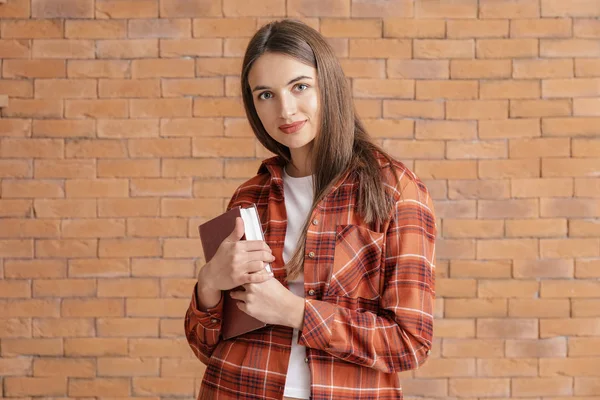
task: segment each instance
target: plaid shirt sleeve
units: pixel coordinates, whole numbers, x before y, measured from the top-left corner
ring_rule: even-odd
[[[305,300],[304,324],[299,336],[299,343],[308,347],[322,350],[340,359],[388,373],[418,368],[429,355],[433,337],[433,305],[435,294],[434,248],[436,229],[432,201],[424,185],[414,176],[400,193],[385,234],[384,244],[385,248],[381,268],[384,275],[383,289],[380,294],[378,312],[355,311],[331,302],[309,299]]]
[[[188,342],[195,355],[206,365],[209,359],[220,340],[220,336],[222,324],[223,300],[223,294],[218,304],[213,307],[203,310],[198,307],[197,292],[197,284],[195,285],[190,305],[186,313],[185,320],[185,330]]]

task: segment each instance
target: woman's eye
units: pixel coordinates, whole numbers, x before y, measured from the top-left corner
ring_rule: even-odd
[[[296,87],[299,91],[303,91],[307,89],[309,86],[305,84],[301,83],[300,85],[299,83]]]
[[[261,93],[258,97],[260,97],[258,98],[264,100],[268,99],[272,97],[272,94],[269,92],[265,92]]]

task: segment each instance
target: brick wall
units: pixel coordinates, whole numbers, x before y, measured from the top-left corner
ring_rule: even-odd
[[[403,373],[406,398],[451,399],[600,400],[600,12],[600,0],[160,0],[9,0],[0,6],[0,94],[7,94],[9,104],[0,114],[0,394],[7,398],[194,398],[204,367],[193,357],[182,334],[184,314],[202,255],[196,225],[222,211],[235,186],[254,174],[260,159],[269,156],[252,137],[240,104],[238,77],[244,45],[256,28],[274,17],[300,16],[330,39],[350,80],[360,114],[376,140],[425,180],[435,199],[439,226],[435,346],[432,358],[420,371]]]

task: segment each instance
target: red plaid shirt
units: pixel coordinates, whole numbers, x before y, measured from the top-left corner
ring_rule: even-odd
[[[425,186],[412,172],[399,162],[391,164],[378,154],[379,163],[384,175],[384,181],[395,200],[395,207],[384,224],[364,224],[356,210],[358,195],[356,178],[351,173],[339,180],[310,216],[311,222],[307,237],[304,267],[305,289],[305,310],[303,327],[299,334],[299,344],[306,346],[311,379],[311,400],[403,399],[398,372],[417,368],[424,363],[430,352],[433,330],[435,220],[431,199]],[[207,366],[198,399],[282,399],[291,347],[292,328],[272,325],[230,340],[220,338],[222,303],[204,312],[198,309],[195,291],[186,315],[185,326],[187,339],[194,353]],[[286,275],[282,260],[286,225],[281,158],[275,157],[263,161],[257,176],[239,186],[227,207],[256,205],[260,214],[266,241],[277,259],[272,265],[276,278],[283,282]],[[397,170],[401,186],[397,186],[391,168]]]

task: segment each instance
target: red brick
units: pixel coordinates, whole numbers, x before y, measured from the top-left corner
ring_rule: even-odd
[[[83,278],[90,277],[110,277],[129,276],[130,272],[128,262],[126,259],[81,259],[77,260],[69,260],[69,277],[79,277]]]
[[[25,160],[0,160],[0,177],[9,178],[25,178],[32,177],[31,167],[29,162]]]
[[[122,378],[101,378],[91,379],[73,378],[69,380],[69,395],[77,397],[94,396],[130,396],[130,379]]]
[[[511,278],[511,261],[499,260],[482,261],[462,260],[452,260],[450,265],[451,277],[456,278],[483,278],[490,279]]]
[[[0,9],[0,17],[5,18],[29,18],[31,13],[30,8],[30,0],[13,0],[15,1],[5,3]]]
[[[509,396],[511,379],[497,378],[471,378],[457,378],[449,380],[449,394],[452,396],[466,397],[464,396],[491,396],[496,397]]]
[[[7,278],[23,279],[32,278],[61,278],[66,276],[66,264],[64,261],[56,260],[6,260],[4,263],[4,277]]]
[[[224,90],[223,78],[196,78],[194,79],[170,79],[162,81],[162,93],[164,97],[197,96],[216,96],[216,97],[225,95]]]
[[[600,37],[600,22],[598,19],[588,18],[582,18],[580,19],[575,19],[574,21],[573,32],[575,37],[584,38],[596,38]]]
[[[124,58],[128,59],[139,58],[157,58],[159,55],[159,39],[125,39],[121,40],[107,40],[97,41],[97,58],[111,58],[115,59]]]
[[[600,227],[596,221],[592,220],[584,220],[574,219],[570,221],[569,228],[569,236],[574,237],[597,237],[600,232]]]
[[[159,289],[158,280],[154,279],[145,279],[125,278],[117,279],[113,278],[113,279],[98,280],[98,297],[157,297],[159,294]]]
[[[14,219],[5,218],[0,229],[0,237],[12,238],[16,237],[23,238],[39,238],[43,237],[50,238],[54,237],[55,238],[60,236],[60,222],[57,220],[35,219],[24,219],[12,218]]]
[[[55,240],[48,240],[42,239],[36,241],[36,256],[41,257],[86,257],[95,256],[97,252],[97,240],[77,240],[73,239]]]
[[[506,237],[551,237],[564,236],[567,232],[566,219],[542,219],[538,220],[526,219],[521,220],[514,220],[506,221]]]
[[[446,39],[442,40],[428,39],[416,39],[414,42],[413,57],[419,59],[453,58],[472,58],[475,54],[474,42],[470,40]]]
[[[431,1],[425,1],[417,2],[415,9],[415,16],[418,18],[446,18],[451,19],[472,18],[476,18],[478,5],[476,0],[435,0]]]
[[[381,37],[382,33],[382,21],[375,19],[336,19],[322,18],[320,29],[321,34],[327,37],[367,38],[374,38]]]
[[[386,69],[385,66],[385,60],[377,59],[341,59],[340,62],[345,75],[350,78],[384,78]],[[355,103],[358,107],[359,102],[355,100]]]
[[[509,299],[509,316],[514,317],[538,318],[561,317],[569,317],[571,314],[571,305],[569,300],[541,299]]]
[[[5,358],[0,360],[0,374],[6,377],[11,375],[18,376],[26,375],[30,374],[32,362],[31,358]]]
[[[11,99],[9,103],[8,107],[4,108],[3,113],[4,115],[9,117],[32,118],[58,118],[62,116],[62,101],[59,99]]]
[[[500,340],[495,340],[491,339],[487,340],[481,339],[444,339],[443,341],[442,352],[444,357],[474,357],[478,358],[483,357],[502,357],[504,354],[504,342]]]
[[[78,59],[95,58],[95,49],[94,42],[90,40],[60,39],[33,39],[32,56],[35,58],[47,58],[56,59],[71,58]]]
[[[571,37],[573,23],[570,18],[545,18],[543,19],[521,19],[511,20],[511,37],[545,37],[549,38],[566,37]]]
[[[403,19],[405,18],[390,17],[383,20],[384,25],[383,36],[388,37],[415,38],[441,38],[445,37],[445,25],[443,20]]]
[[[31,45],[29,41],[24,40],[6,39],[2,39],[0,42],[0,55],[4,58],[30,58],[31,54]]]
[[[192,144],[193,157],[254,157],[254,139],[228,138],[194,138]]]
[[[45,358],[38,359],[35,359],[33,365],[33,375],[37,377],[56,377],[57,379],[61,377],[94,377],[96,374],[96,366],[94,360],[77,359]]]
[[[67,20],[65,23],[65,37],[71,39],[110,39],[123,38],[127,37],[127,26],[126,21],[110,20],[88,21]]]
[[[600,183],[597,179],[591,178],[585,178],[579,179],[575,178],[575,196],[580,197],[600,197]]]
[[[600,329],[600,318],[575,318],[571,317],[570,319],[566,318],[556,319],[544,319],[540,320],[540,337],[544,338],[558,336],[598,336]]]
[[[162,118],[160,121],[160,136],[167,137],[204,136],[223,136],[223,118]],[[251,135],[243,135],[245,136],[252,136]],[[244,123],[248,124],[245,120]]]
[[[34,178],[39,179],[76,178],[94,178],[96,175],[95,160],[35,160],[34,163]]]
[[[442,102],[432,101],[393,100],[384,100],[383,107],[384,117],[389,118],[397,118],[401,117],[414,118],[437,119],[443,119],[444,115],[444,106]],[[378,130],[379,124],[391,125],[394,136],[399,135],[409,137],[413,137],[414,126],[414,122],[404,119],[394,120],[363,120],[370,134],[374,136],[379,136]]]
[[[84,0],[74,3],[68,0],[31,0],[31,13],[33,18],[49,19],[50,18],[94,18],[94,0]]]
[[[429,360],[426,368],[415,371],[415,377],[444,377],[467,376],[476,376],[476,367],[475,360],[464,358],[465,359],[453,358],[446,359],[439,358]]]
[[[510,100],[510,118],[534,117],[569,116],[571,113],[571,104],[569,100]]]
[[[69,60],[67,68],[67,74],[69,78],[108,78],[112,79],[117,78],[125,78],[130,76],[131,72],[131,61],[127,60]]]
[[[221,1],[202,0],[194,2],[190,2],[186,0],[161,0],[159,9],[161,18],[171,18],[175,17],[184,18],[194,17],[215,16],[221,16]]]
[[[536,378],[516,378],[512,379],[512,394],[519,396],[546,396],[569,395],[573,394],[573,382],[572,378],[568,377]]]
[[[585,257],[596,257],[600,256],[600,240],[596,238],[571,238],[567,239],[540,239],[540,254],[542,258],[562,258]]]
[[[241,17],[231,17],[229,18],[220,19],[208,18],[195,18],[193,21],[193,36],[196,37],[208,38],[213,37],[248,37],[253,35],[256,30],[256,22],[255,18]]]
[[[448,38],[454,39],[477,38],[504,37],[508,37],[509,23],[505,20],[447,20],[447,32]]]
[[[33,137],[51,137],[55,138],[68,137],[88,137],[95,136],[95,122],[92,120],[76,120],[59,119],[55,120],[34,120],[32,128]]]
[[[527,18],[536,18],[540,16],[540,10],[539,1],[535,0],[519,0],[507,2],[499,2],[495,0],[481,0],[479,4],[479,18],[487,19],[488,18],[493,19],[508,18],[506,19]]]
[[[407,158],[430,159],[439,159],[444,157],[444,144],[439,141],[426,141],[404,140],[384,140],[383,145],[384,150],[389,152],[394,157],[401,159]]]
[[[132,261],[132,276],[137,277],[195,277],[195,268],[193,262],[186,260],[163,260],[141,259],[136,259]]]
[[[31,136],[31,121],[26,119],[11,119],[5,118],[0,121],[0,136],[7,137],[9,136],[14,137],[27,137]]]
[[[379,39],[349,39],[349,56],[355,58],[389,58],[400,59],[404,58],[409,59],[411,58],[412,47],[411,42],[407,40],[381,38]]]
[[[477,176],[477,165],[475,161],[468,160],[464,161],[462,160],[456,161],[452,160],[432,161],[417,160],[415,166],[416,174],[423,179],[475,179]]]
[[[600,117],[581,117],[577,118],[542,118],[542,131],[545,136],[586,136],[595,135],[597,132],[597,127],[600,122]],[[587,160],[569,160],[575,163],[579,161],[589,161]],[[554,162],[554,160],[547,160],[550,162]]]
[[[522,297],[533,298],[537,296],[539,292],[539,283],[532,280],[482,280],[478,284],[478,298],[509,298]],[[510,241],[510,239],[506,239],[506,241]]]
[[[4,318],[0,320],[0,338],[4,340],[8,338],[28,337],[32,337],[31,326],[31,318]],[[7,375],[6,371],[8,371],[11,369],[4,369],[2,365],[2,361],[0,359],[0,373]],[[22,375],[26,374],[26,372],[19,372],[15,375]],[[6,363],[8,364],[3,365],[10,365],[10,363]]]
[[[558,0],[542,0],[541,5],[542,17],[548,17],[577,16],[581,17],[600,16],[600,10],[597,4],[594,0],[575,0],[567,4]]]
[[[44,280],[35,280],[33,283],[33,291],[34,297],[75,297],[94,296],[96,293],[96,284],[94,280],[90,279],[46,279]]]
[[[114,339],[110,338],[64,338],[64,355],[69,356],[121,356],[128,355],[128,342],[126,338],[120,338]]]
[[[520,318],[516,319],[488,318],[481,318],[477,320],[477,336],[481,338],[520,338],[524,339],[533,338],[538,338],[538,321],[535,319],[530,319]]]
[[[353,85],[353,91],[354,97],[360,98],[363,97],[378,97],[405,98],[413,98],[415,83],[413,80],[392,79],[383,80],[373,79],[355,79]]]
[[[105,19],[107,18],[114,19],[145,18],[157,18],[159,14],[158,0],[96,0],[96,19]]]
[[[139,78],[170,77],[174,78],[189,77],[194,77],[194,61],[187,59],[143,59],[141,60],[133,60],[132,65],[132,78]]]
[[[446,103],[446,119],[457,120],[470,120],[501,119],[508,118],[508,101],[504,100],[448,100]],[[481,133],[481,129],[484,125],[480,121],[480,135]],[[500,121],[496,121],[497,123],[501,123]]]
[[[33,257],[33,240],[6,239],[7,240],[0,240],[0,257],[5,258],[29,258]]]
[[[480,200],[478,203],[478,218],[498,218],[502,219],[507,218],[534,218],[539,216],[539,203],[537,199],[525,200],[517,199],[512,199],[510,200]]]
[[[507,299],[445,299],[445,318],[466,318],[489,317],[502,317],[507,316]]]
[[[569,356],[573,357],[582,356],[595,356],[600,354],[599,350],[600,338],[579,338],[573,337],[569,339],[568,347],[569,349]]]
[[[124,316],[124,302],[120,299],[63,299],[61,307],[61,316],[66,317],[111,317]]]
[[[67,217],[78,218],[83,218],[96,217],[96,204],[95,200],[82,200],[68,199],[52,200],[36,199],[34,202],[34,209],[37,217],[48,218],[63,218]]]
[[[541,358],[550,357],[566,357],[567,353],[567,339],[564,337],[553,337],[555,338],[541,339],[530,339],[506,340],[506,357],[516,358],[531,357]]]
[[[443,218],[447,217],[458,218],[476,218],[476,200],[455,200],[453,201],[438,201],[436,205],[436,216]]]
[[[176,18],[178,19],[170,19],[162,18],[160,19],[130,19],[128,25],[128,36],[131,38],[141,38],[145,39],[152,38],[172,38],[191,37],[191,21],[188,19]]]
[[[600,43],[595,39],[540,39],[540,56],[549,58],[556,57],[564,58],[575,57],[596,57],[600,56]]]
[[[0,292],[2,292],[4,298],[31,298],[31,292],[30,281],[22,280],[2,280],[0,283]]]
[[[479,162],[479,178],[486,178],[501,179],[512,178],[532,178],[540,176],[540,163],[538,159],[523,159],[521,160],[483,160]]]
[[[476,255],[475,241],[472,239],[438,239],[437,244],[437,255],[438,259],[474,259]]]
[[[425,81],[416,81],[416,99],[420,100],[443,99],[473,99],[477,98],[478,88],[478,82],[465,80],[442,81],[432,80]]]
[[[197,159],[183,160],[174,159],[170,160],[163,160],[162,167],[162,177],[195,177],[199,178],[214,177],[223,177],[223,160],[219,159]]]
[[[47,180],[36,180],[15,179],[2,181],[2,193],[4,198],[32,198],[43,197],[48,198],[55,197],[57,198],[64,197],[64,190],[62,185],[59,181]]]
[[[159,160],[98,160],[97,166],[98,170],[98,177],[110,178],[121,177],[158,177],[160,174],[160,165]]]
[[[97,321],[97,332],[98,336],[113,337],[123,337],[127,338],[144,337],[158,337],[159,333],[159,319],[155,318],[99,318]]]
[[[441,319],[437,321],[436,331],[438,332],[436,334],[438,338],[459,338],[463,339],[468,338],[475,338],[475,319]]]
[[[195,276],[194,278],[180,279],[162,279],[161,284],[161,297],[168,297],[189,298],[190,294],[194,287],[197,282],[197,278]],[[179,326],[175,325],[177,326],[176,332],[176,336],[178,336]],[[192,276],[195,274],[192,273],[187,276]]]
[[[553,199],[541,199],[540,214],[543,217],[600,217],[600,204],[596,201],[592,199],[564,199],[557,198]]]
[[[72,318],[42,318],[33,320],[33,335],[36,337],[86,337],[93,336],[95,331],[94,319]]]
[[[3,68],[2,73],[3,78],[61,78],[66,76],[66,64],[65,60],[3,60],[2,66]]]
[[[417,121],[416,130],[416,139],[423,139],[436,140],[443,139],[474,139],[477,137],[476,126],[474,122],[450,121],[421,120]]]
[[[477,359],[477,370],[479,376],[494,377],[534,376],[537,376],[538,372],[538,360],[534,359],[497,359],[494,358],[490,359]]]
[[[99,376],[116,377],[158,376],[159,374],[159,358],[130,359],[123,357],[107,357],[105,358],[98,358],[97,365]]]
[[[4,392],[8,397],[29,396],[67,396],[67,378],[57,378],[17,377],[6,377],[4,380]]]
[[[135,377],[133,380],[133,392],[137,395],[165,395],[188,396],[193,396],[194,392],[194,379],[190,378],[161,378],[139,377]]]
[[[573,100],[573,115],[578,116],[600,116],[600,98],[577,98]]]
[[[542,83],[542,93],[544,97],[577,97],[596,96],[600,95],[600,79],[579,79],[554,79],[544,80]]]
[[[391,78],[416,79],[440,79],[449,78],[449,61],[445,60],[405,60],[389,59],[387,62],[387,75]]]
[[[33,211],[32,206],[32,200],[4,200],[0,199],[0,216],[5,217],[31,217]]]
[[[128,104],[126,100],[117,99],[113,100],[65,100],[65,117],[70,118],[123,118],[128,116]]]
[[[194,357],[185,338],[165,339],[130,339],[130,350],[129,357],[145,357],[186,358],[190,358]]]
[[[29,355],[42,356],[62,356],[63,352],[62,339],[15,339],[3,338],[2,355],[10,357],[15,356]]]
[[[379,3],[362,0],[352,0],[351,10],[352,12],[352,17],[358,17],[362,18],[367,17],[412,17],[414,12],[413,2],[410,0],[401,0],[393,2],[389,2]]]
[[[236,75],[240,74],[242,61],[241,58],[203,58],[205,57],[196,59],[195,72],[197,76],[214,76],[221,77],[224,75]]]
[[[538,40],[526,38],[524,39],[477,39],[476,50],[477,58],[529,58],[538,56]]]
[[[505,141],[499,140],[494,141],[467,141],[463,142],[455,141],[448,142],[446,148],[446,157],[449,159],[488,159],[505,158],[508,154],[508,150]]]
[[[572,311],[571,315],[574,317],[596,317],[600,316],[599,309],[599,301],[596,299],[587,299],[583,300],[572,300]]]
[[[563,157],[568,157],[570,153],[570,144],[568,139],[556,138],[537,138],[533,139],[509,139],[509,146],[510,158]],[[539,125],[537,125],[537,120],[535,120],[537,127],[539,134]],[[519,122],[523,120],[515,120]]]
[[[121,239],[100,239],[99,244],[98,253],[99,257],[154,257],[162,255],[161,244],[158,240],[130,238],[125,238]]]
[[[129,186],[127,181],[122,179],[105,179],[83,180],[74,179],[66,181],[66,196],[76,198],[87,198],[110,197],[127,197]]]
[[[160,94],[160,81],[157,79],[142,79],[138,80],[132,79],[101,79],[98,84],[98,89],[99,97],[118,98],[139,98],[158,97]]]
[[[171,239],[165,239],[164,244],[164,257],[177,258],[191,258],[203,256],[202,250],[198,248],[196,239],[180,239],[175,238]],[[212,207],[206,207],[206,211],[201,213],[205,216],[211,216],[219,213],[222,202],[218,199],[201,199],[201,201]],[[175,211],[180,214],[186,214],[186,210],[182,211]]]

